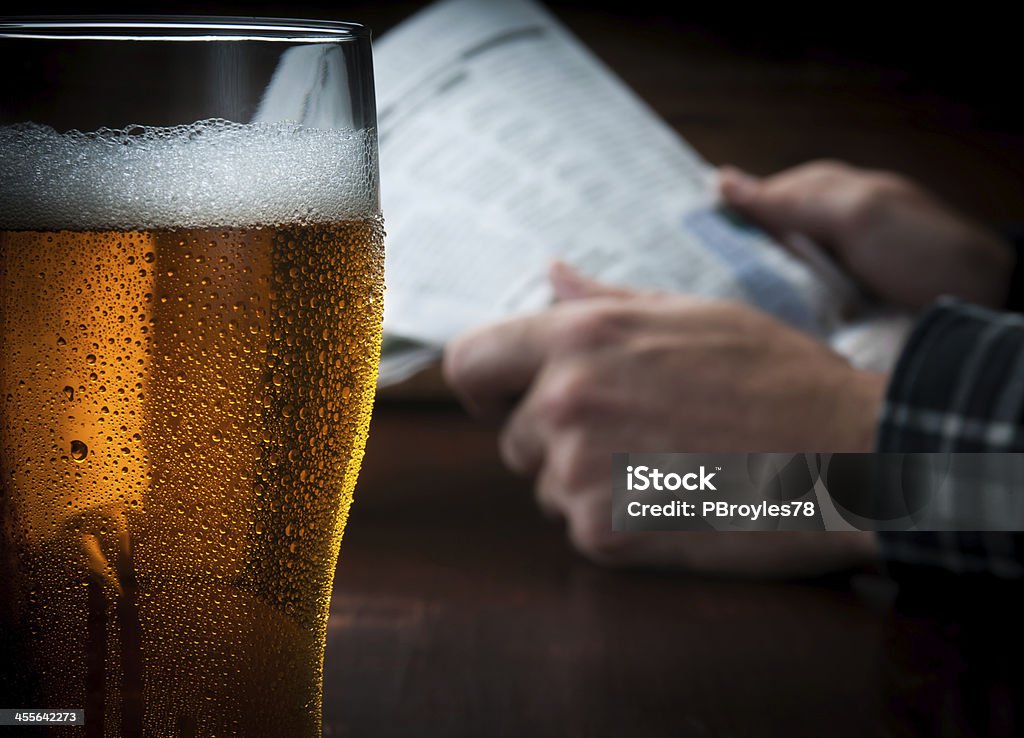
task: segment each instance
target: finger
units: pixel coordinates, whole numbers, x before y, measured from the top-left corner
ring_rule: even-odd
[[[512,470],[524,475],[543,474],[548,489],[555,489],[557,480],[561,495],[568,492],[569,488],[580,482],[580,470],[587,466],[583,458],[588,446],[578,432],[579,426],[586,427],[592,420],[573,404],[569,391],[564,389],[563,373],[550,363],[538,375],[528,391],[508,417],[499,437],[499,449],[503,460]]]
[[[512,403],[524,392],[543,363],[546,355],[546,318],[544,312],[510,320],[475,330],[451,342],[446,349],[443,358],[443,371],[446,381],[470,410],[482,415],[504,414]]]
[[[499,437],[499,449],[502,460],[512,470],[523,475],[536,475],[534,490],[535,498],[540,509],[548,518],[564,517],[567,500],[565,485],[560,465],[552,463],[548,449],[551,438],[549,428],[540,421],[528,400],[524,400],[511,415]]]
[[[562,482],[557,477],[551,465],[543,465],[536,479],[535,486],[535,498],[540,509],[547,517],[565,517],[565,511],[567,500],[563,493]]]
[[[717,170],[717,188],[722,198],[728,203],[740,209],[756,196],[760,182],[758,178],[736,167],[729,165],[724,165]]]
[[[573,429],[553,426],[524,402],[510,421],[502,438],[502,457],[514,470],[527,474],[536,474],[536,493],[538,500],[545,509],[565,512],[571,498],[587,494],[595,489],[603,490],[610,494],[611,484],[609,478],[610,459],[608,454],[595,450],[606,445],[591,432],[592,422],[586,421],[586,428]]]
[[[557,260],[550,266],[549,277],[557,302],[595,297],[630,297],[637,293],[628,289],[606,284],[584,276],[571,266],[563,261]]]
[[[523,475],[534,475],[543,469],[546,454],[546,450],[550,437],[549,429],[535,408],[535,403],[531,401],[532,394],[527,394],[526,398],[519,403],[509,417],[499,436],[499,451],[503,462],[513,471]],[[550,478],[550,468],[547,474]]]
[[[753,177],[733,167],[723,167],[719,172],[719,190],[724,201],[751,218],[768,230],[776,234],[797,231],[828,246],[841,236],[853,209],[859,205],[863,189],[862,175],[857,170],[841,164],[828,162],[816,162],[787,170],[764,180]]]

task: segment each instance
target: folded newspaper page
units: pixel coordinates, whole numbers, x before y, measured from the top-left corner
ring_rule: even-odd
[[[445,343],[469,328],[543,307],[552,300],[546,274],[552,261],[560,258],[587,275],[617,284],[745,301],[819,337],[867,365],[886,365],[894,357],[908,322],[864,315],[854,287],[807,243],[812,260],[797,257],[720,206],[714,195],[712,167],[544,8],[530,0],[441,0],[384,35],[374,46],[382,204],[387,231],[385,329],[380,385],[398,382],[438,359]],[[293,117],[316,124],[338,106],[330,100],[329,64],[315,54],[285,60],[261,107],[260,116]]]

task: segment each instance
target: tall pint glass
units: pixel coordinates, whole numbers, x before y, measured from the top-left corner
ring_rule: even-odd
[[[0,606],[0,695],[8,708],[84,708],[86,736],[312,736],[321,730],[322,663],[333,575],[368,429],[379,355],[382,316],[383,256],[369,31],[357,25],[328,22],[217,18],[12,19],[0,23]]]

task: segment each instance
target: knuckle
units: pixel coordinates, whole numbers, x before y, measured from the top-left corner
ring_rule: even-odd
[[[848,204],[841,226],[846,233],[852,236],[856,236],[872,228],[879,222],[895,193],[891,183],[874,175],[868,175],[851,191]]]
[[[819,196],[822,189],[834,188],[850,181],[856,177],[856,170],[845,162],[829,159],[818,159],[797,166],[778,175],[772,181],[779,196],[786,195],[795,200]]]
[[[574,495],[582,491],[591,480],[594,473],[595,461],[591,448],[583,434],[564,434],[553,450],[549,460],[551,481],[563,495]]]
[[[621,309],[614,305],[577,303],[568,306],[562,313],[558,322],[554,329],[554,337],[557,348],[571,352],[586,351],[602,347],[614,341],[619,335],[623,317]]]
[[[875,170],[869,170],[865,172],[865,178],[872,182],[875,187],[892,192],[896,192],[908,190],[915,188],[915,184],[909,177],[894,171],[880,169]]]
[[[805,173],[829,178],[847,176],[855,171],[853,167],[847,163],[838,159],[826,158],[820,158],[812,161],[804,165],[803,169]]]
[[[864,174],[864,187],[868,201],[876,203],[886,202],[895,197],[905,196],[915,189],[913,183],[905,177],[893,172],[879,170]]]
[[[843,190],[858,182],[862,175],[862,171],[843,161],[828,159],[818,159],[794,168],[785,176],[780,178],[779,187],[794,200],[794,205],[799,205],[807,201],[818,201],[826,191],[834,192]]]
[[[538,412],[543,420],[553,428],[564,428],[578,423],[586,416],[594,393],[594,381],[591,371],[584,366],[577,365],[564,368],[549,376],[538,393]]]

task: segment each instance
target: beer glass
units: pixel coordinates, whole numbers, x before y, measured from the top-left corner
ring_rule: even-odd
[[[322,665],[333,575],[368,430],[381,339],[383,256],[369,31],[359,25],[332,22],[196,17],[79,18],[9,19],[0,23],[0,696],[9,708],[85,708],[85,735],[311,736],[321,731]]]

